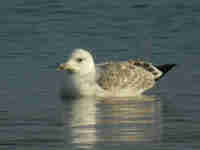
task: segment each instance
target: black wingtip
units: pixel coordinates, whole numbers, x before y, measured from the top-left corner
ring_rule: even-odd
[[[160,65],[156,67],[165,74],[166,73],[174,67],[177,65],[175,64],[163,64],[165,65]]]
[[[160,65],[155,67],[160,70],[163,74],[157,79],[156,80],[156,81],[163,77],[164,75],[174,67],[178,65],[176,64],[163,64],[165,65]]]

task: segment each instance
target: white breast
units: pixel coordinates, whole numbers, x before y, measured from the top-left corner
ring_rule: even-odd
[[[67,96],[76,96],[74,97],[81,96],[91,96],[95,94],[96,92],[96,85],[90,78],[82,77],[78,76],[80,75],[72,74],[68,74],[66,73],[65,77],[64,75],[64,80],[63,84],[62,93]]]

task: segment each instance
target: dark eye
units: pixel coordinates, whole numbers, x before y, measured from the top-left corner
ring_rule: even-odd
[[[75,59],[78,61],[76,62],[80,62],[79,63],[83,61],[83,60],[84,59],[80,58]]]

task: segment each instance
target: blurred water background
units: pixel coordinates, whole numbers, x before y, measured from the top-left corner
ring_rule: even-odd
[[[71,0],[8,0],[0,2],[0,69],[0,149],[5,150],[15,149],[20,150],[45,150],[62,150],[67,149],[72,150],[81,149],[104,150],[138,149],[143,150],[167,149],[200,150],[200,95],[199,91],[200,79],[200,29],[200,1],[194,0],[187,1],[183,0],[122,0]],[[68,99],[63,100],[56,94],[56,85],[59,78],[59,73],[55,71],[56,64],[63,62],[72,49],[81,47],[91,49],[97,63],[107,60],[143,59],[157,64],[174,63],[179,65],[160,81],[158,86],[151,90],[143,98],[114,100],[113,99],[99,100],[92,98],[85,98],[72,100]]]

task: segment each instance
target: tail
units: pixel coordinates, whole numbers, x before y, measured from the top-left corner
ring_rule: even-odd
[[[156,80],[156,81],[160,79],[164,76],[165,76],[166,73],[174,67],[177,65],[175,64],[163,64],[165,65],[160,65],[155,67],[162,72],[162,75],[154,80]]]

